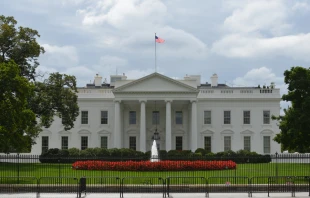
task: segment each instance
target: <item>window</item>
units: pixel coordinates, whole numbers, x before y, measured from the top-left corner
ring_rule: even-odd
[[[183,115],[182,111],[176,111],[175,114],[175,123],[178,124],[183,124]]]
[[[224,151],[228,151],[231,150],[231,136],[224,136]]]
[[[204,111],[204,124],[211,124],[211,111]]]
[[[46,152],[49,148],[49,137],[47,136],[42,136],[42,153]]]
[[[270,152],[270,136],[264,136],[263,139],[264,153],[269,154]]]
[[[134,136],[130,136],[129,139],[129,148],[133,150],[136,150],[136,137]]]
[[[153,111],[152,118],[152,124],[154,125],[158,125],[159,123],[159,111]]]
[[[101,111],[101,124],[108,124],[108,111]]]
[[[107,149],[108,147],[108,140],[107,136],[101,136],[101,148],[103,148]]]
[[[243,111],[243,124],[250,124],[250,111]]]
[[[129,114],[129,124],[131,125],[135,125],[136,123],[136,111],[130,111]]]
[[[211,137],[209,136],[205,136],[204,139],[204,147],[207,152],[211,152]]]
[[[68,136],[62,136],[61,139],[61,149],[68,149]]]
[[[244,136],[244,150],[250,151],[251,149],[251,137],[249,136]]]
[[[176,150],[182,150],[183,143],[183,139],[182,136],[176,136]]]
[[[88,124],[88,111],[82,111],[81,114],[81,124]]]
[[[231,112],[229,111],[224,111],[224,124],[231,124]]]
[[[82,136],[81,139],[81,150],[84,150],[88,148],[88,137],[86,136]]]
[[[263,124],[270,124],[270,111],[263,111]]]

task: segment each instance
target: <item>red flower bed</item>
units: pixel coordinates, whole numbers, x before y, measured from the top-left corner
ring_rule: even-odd
[[[104,170],[127,171],[173,171],[196,170],[215,170],[232,169],[236,169],[236,163],[232,161],[161,161],[157,162],[143,161],[138,162],[136,161],[112,162],[106,161],[78,161],[72,164],[72,169],[77,170]]]

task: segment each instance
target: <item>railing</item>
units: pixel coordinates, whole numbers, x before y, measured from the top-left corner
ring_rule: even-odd
[[[203,193],[207,195],[207,179],[203,177],[170,177],[166,178],[166,191],[169,198],[170,193]]]
[[[130,164],[129,160],[134,160],[138,161],[143,159],[123,159],[97,157],[95,158],[71,158],[67,157],[59,158],[50,158],[47,163],[40,163],[39,156],[23,155],[14,156],[8,155],[0,155],[0,193],[18,193],[23,192],[46,193],[77,193],[80,197],[83,192],[102,193],[119,193],[121,198],[126,193],[159,193],[165,196],[177,192],[181,193],[192,192],[208,194],[220,192],[224,193],[241,192],[248,193],[249,197],[254,193],[265,193],[269,194],[275,192],[290,193],[293,197],[296,192],[308,192],[310,197],[310,170],[309,155],[271,155],[267,160],[248,156],[240,157],[224,156],[226,157],[217,157],[199,158],[199,160],[214,161],[220,161],[231,160],[237,162],[236,169],[210,170],[190,170],[185,168],[181,171],[118,171],[96,170],[76,170],[72,169],[72,163],[79,160],[81,161],[94,160],[105,161],[109,160],[116,161],[128,161],[128,165]],[[170,158],[170,160],[176,161],[184,159],[178,158]],[[185,160],[197,160],[195,158]]]
[[[310,197],[310,183],[309,176],[303,177],[298,177],[284,176],[282,177],[262,177],[258,178],[236,177],[212,177],[208,178],[200,177],[169,177],[165,179],[154,177],[126,177],[121,179],[119,178],[108,177],[86,178],[84,177],[80,178],[64,177],[60,178],[56,177],[43,177],[38,179],[34,177],[23,177],[18,179],[24,183],[17,184],[17,177],[0,177],[0,181],[6,181],[6,184],[0,184],[0,193],[27,193],[31,192],[39,195],[42,193],[68,193],[75,194],[79,197],[82,197],[83,193],[116,193],[120,195],[120,198],[124,198],[124,193],[157,193],[162,194],[163,197],[169,196],[173,193],[200,193],[205,194],[206,197],[209,197],[211,193],[247,193],[250,198],[253,193],[267,193],[268,198],[272,192],[283,193],[290,193],[293,198],[296,192],[308,192]],[[268,180],[268,184],[257,184],[261,179]],[[102,180],[102,184],[97,184],[94,179]]]
[[[159,177],[126,177],[121,179],[121,186],[120,197],[122,198],[124,197],[124,193],[162,193],[164,198],[165,196],[165,180]]]

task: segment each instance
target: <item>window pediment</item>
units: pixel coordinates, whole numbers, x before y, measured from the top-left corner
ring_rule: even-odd
[[[78,131],[78,134],[91,134],[91,132],[87,130],[83,130],[85,129]]]
[[[185,131],[181,129],[177,129],[179,130],[175,131],[175,134],[185,134]]]
[[[254,134],[254,132],[250,130],[246,130],[239,133],[242,134],[248,134],[249,135]]]
[[[220,133],[222,134],[234,134],[234,131],[230,130],[225,130]]]
[[[205,130],[199,133],[203,134],[208,134],[213,135],[214,133],[214,131],[207,129],[209,130]]]
[[[102,130],[97,132],[99,134],[111,134],[111,132],[106,130]]]
[[[73,133],[69,131],[62,130],[62,131],[57,132],[62,135],[71,135]]]
[[[275,133],[271,130],[267,129],[264,130],[259,133],[264,134],[273,134]]]
[[[45,129],[39,134],[46,135],[51,135],[53,133],[49,130]]]

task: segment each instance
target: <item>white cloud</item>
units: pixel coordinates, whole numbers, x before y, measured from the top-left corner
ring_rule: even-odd
[[[45,54],[43,54],[40,58],[41,65],[46,66],[51,66],[54,68],[59,68],[76,66],[79,62],[79,59],[77,51],[75,47],[73,46],[59,46],[47,44],[42,44],[45,50]]]
[[[102,1],[97,1],[86,8],[80,9],[76,13],[80,17],[85,30],[90,32],[94,35],[96,43],[95,42],[96,47],[118,50],[128,53],[142,54],[150,56],[154,53],[154,33],[157,32],[158,36],[163,37],[167,42],[157,47],[162,48],[161,55],[167,57],[176,57],[199,58],[197,59],[205,58],[207,54],[207,47],[205,43],[196,37],[192,33],[179,29],[167,24],[167,18],[169,18],[169,14],[166,6],[161,0],[129,0],[123,1],[115,0]],[[111,26],[114,31],[107,31],[107,29],[111,30]]]
[[[310,5],[308,3],[304,2],[296,2],[292,8],[293,11],[309,11],[310,9]]]
[[[233,11],[232,15],[226,18],[224,22],[224,28],[232,32],[242,33],[246,33],[266,31],[270,32],[277,35],[290,26],[290,25],[286,23],[286,19],[288,14],[287,9],[283,1],[273,0],[274,1],[264,0],[257,1],[248,1],[241,5],[241,7],[237,8]]]
[[[255,87],[259,85],[263,86],[264,85],[269,86],[271,82],[273,82],[277,84],[282,84],[283,82],[283,77],[278,77],[274,74],[270,68],[265,67],[261,67],[259,68],[255,68],[247,72],[244,76],[240,77],[237,77],[233,82],[234,85],[241,86],[255,86]]]
[[[228,32],[223,33],[223,37],[214,42],[212,46],[212,52],[228,57],[249,58],[270,57],[279,56],[288,57],[299,60],[310,61],[310,57],[308,55],[310,51],[310,46],[306,44],[310,42],[310,33],[290,34],[292,25],[288,23],[288,19],[293,14],[292,10],[303,9],[307,9],[308,4],[300,2],[295,3],[292,9],[289,2],[277,0],[272,1],[266,0],[255,0],[253,1],[243,1],[244,4],[232,4],[231,8],[233,9],[231,15],[226,18],[223,24],[223,29]]]
[[[270,56],[281,55],[293,58],[294,59],[299,59],[303,60],[310,61],[309,52],[310,54],[310,47],[308,44],[310,41],[310,33],[306,34],[302,34],[285,36],[269,38],[259,37],[246,37],[242,35],[238,34],[234,34],[228,35],[224,37],[220,40],[215,42],[212,47],[212,51],[218,54],[228,57],[244,57],[248,58],[255,57],[261,57]]]
[[[124,1],[116,0],[101,0],[91,5],[85,9],[81,9],[76,12],[83,17],[83,25],[99,25],[103,23],[106,23],[113,26],[117,28],[126,28],[131,27],[140,28],[144,25],[156,23],[158,20],[162,19],[167,13],[167,9],[165,5],[161,1],[157,0],[128,0]]]

